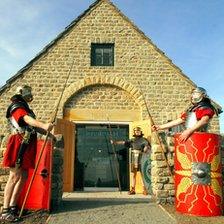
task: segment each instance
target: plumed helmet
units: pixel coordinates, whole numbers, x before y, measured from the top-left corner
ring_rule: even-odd
[[[31,87],[27,85],[25,85],[17,87],[16,92],[16,94],[18,94],[22,96],[25,100],[27,99],[32,100],[33,98],[32,92],[32,88]]]
[[[195,87],[197,88],[193,89],[191,97],[191,101],[193,104],[201,102],[203,98],[208,98],[208,97],[207,93],[205,89],[201,87]]]

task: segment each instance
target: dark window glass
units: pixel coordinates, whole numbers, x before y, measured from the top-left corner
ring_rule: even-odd
[[[114,64],[114,44],[91,44],[91,66],[113,66]]]

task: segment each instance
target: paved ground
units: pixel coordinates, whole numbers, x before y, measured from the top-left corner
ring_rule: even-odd
[[[177,213],[173,205],[167,205],[161,206],[155,203],[153,199],[149,196],[137,195],[131,196],[127,195],[127,192],[122,192],[122,195],[118,192],[77,192],[73,193],[65,193],[63,196],[63,201],[58,211],[51,214],[46,223],[51,224],[159,224],[157,223],[166,224],[175,224],[173,223],[182,224],[224,224],[224,216],[208,217],[198,217]],[[27,222],[33,224],[36,222]]]
[[[164,205],[163,208],[173,217],[174,217],[178,224],[224,224],[224,216],[218,216],[208,217],[185,215],[178,212],[176,212],[176,210],[174,206],[168,205]]]
[[[76,193],[65,193],[63,197],[63,201],[61,206],[59,210],[55,213],[51,214],[47,222],[49,224],[60,224],[64,223],[69,224],[147,224],[145,223],[156,224],[161,223],[166,224],[170,224],[177,223],[173,217],[164,209],[160,205],[156,204],[150,196],[137,195],[131,196],[127,195],[127,192],[122,192],[121,194],[118,192],[98,192],[90,193],[84,192]]]

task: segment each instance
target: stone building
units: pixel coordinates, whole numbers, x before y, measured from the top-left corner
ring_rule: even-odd
[[[7,82],[0,90],[0,108],[8,107],[10,97],[14,94],[17,86],[24,84],[28,84],[33,87],[34,99],[31,105],[35,112],[38,119],[46,121],[50,119],[54,111],[62,91],[65,90],[59,106],[55,133],[63,133],[65,143],[63,185],[64,191],[87,190],[96,190],[100,187],[113,189],[118,187],[115,172],[116,162],[113,158],[113,152],[109,143],[110,133],[114,139],[128,138],[133,126],[137,125],[142,126],[146,137],[151,137],[153,147],[151,177],[153,193],[163,202],[172,200],[174,193],[173,181],[168,172],[161,150],[155,137],[151,135],[149,115],[147,111],[147,105],[155,123],[159,124],[176,118],[188,106],[190,92],[196,85],[141,31],[109,0],[96,0],[88,9],[69,25],[33,59]],[[122,190],[129,190],[130,176],[128,165],[128,152],[121,147],[115,150],[124,152],[119,154],[119,158],[121,185]],[[1,157],[4,150],[9,132],[7,122],[5,118],[5,109],[0,109],[0,134],[2,138],[1,151]],[[212,122],[212,131],[219,134],[219,121],[216,116]],[[3,192],[6,172],[1,169],[0,185]],[[170,152],[168,156],[172,165],[173,159],[173,147],[171,142]]]

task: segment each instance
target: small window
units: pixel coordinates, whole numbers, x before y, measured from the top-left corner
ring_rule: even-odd
[[[91,66],[114,66],[114,44],[91,44]]]

